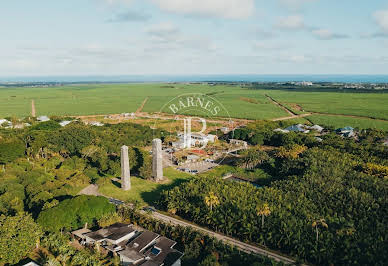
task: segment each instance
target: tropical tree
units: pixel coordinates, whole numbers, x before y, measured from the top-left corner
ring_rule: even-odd
[[[279,148],[276,154],[276,157],[280,158],[293,159],[297,159],[301,153],[305,152],[307,149],[307,147],[303,145],[294,144],[287,148],[286,148],[283,146]]]
[[[210,193],[206,196],[205,197],[205,204],[209,207],[212,212],[213,206],[216,206],[220,204],[220,202],[218,198],[213,192],[208,192]]]
[[[249,149],[243,152],[242,154],[242,158],[238,161],[237,165],[241,167],[246,169],[251,170],[255,168],[259,165],[269,160],[270,158],[267,153],[256,148],[252,148],[254,149]]]
[[[45,263],[45,266],[58,266],[62,265],[60,263],[56,258],[52,257]]]
[[[14,216],[8,216],[0,215],[0,264],[5,263],[14,264],[18,262],[29,254],[37,245],[38,241],[42,234],[41,228],[37,225],[29,214],[21,213]]]
[[[268,216],[272,213],[271,212],[269,205],[266,203],[261,203],[257,205],[256,208],[257,215],[260,215],[261,217],[261,226],[264,227],[264,217]]]
[[[316,241],[318,244],[319,235],[319,231],[318,227],[323,227],[327,229],[328,227],[327,223],[326,223],[325,219],[320,219],[313,221],[312,226],[314,229],[315,227],[316,237]]]

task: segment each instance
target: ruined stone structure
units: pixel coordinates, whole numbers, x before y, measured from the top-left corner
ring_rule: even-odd
[[[128,152],[128,147],[124,145],[124,146],[121,147],[121,185],[123,190],[126,191],[131,189],[130,170]]]
[[[162,141],[159,139],[154,139],[152,142],[152,153],[153,157],[152,168],[152,176],[155,181],[162,181],[163,179],[163,167],[162,163],[163,159],[162,150]]]

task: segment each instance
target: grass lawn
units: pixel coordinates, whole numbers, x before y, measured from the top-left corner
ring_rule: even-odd
[[[99,187],[99,191],[101,194],[127,202],[138,202],[142,205],[151,205],[155,203],[159,198],[161,192],[165,190],[170,189],[190,179],[192,176],[186,173],[181,172],[176,170],[172,168],[168,168],[164,169],[164,176],[169,180],[164,183],[156,183],[152,181],[132,176],[131,179],[131,191],[124,191],[120,188],[120,184],[114,181],[106,181],[104,185],[102,182],[98,182]]]

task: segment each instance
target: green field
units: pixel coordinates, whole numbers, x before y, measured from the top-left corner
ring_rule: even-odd
[[[309,120],[318,123],[336,126],[373,127],[386,129],[388,121],[379,121],[367,118],[376,118],[382,120],[388,120],[388,94],[378,93],[358,93],[294,91],[261,89],[254,90],[237,86],[225,85],[219,85],[215,86],[198,84],[163,84],[152,83],[148,84],[114,84],[78,85],[42,88],[0,88],[0,118],[9,117],[24,117],[31,114],[31,100],[35,101],[37,115],[86,115],[113,114],[136,111],[147,97],[148,99],[142,111],[150,113],[169,110],[164,105],[179,95],[190,93],[200,93],[207,94],[219,101],[228,111],[229,115],[234,118],[240,118],[266,120],[290,116],[284,110],[270,101],[265,95],[268,95],[296,113],[311,112],[323,113],[322,116],[313,115]],[[336,116],[326,116],[325,113],[334,114],[360,116],[360,118],[355,118]],[[220,116],[229,116],[225,112]]]
[[[148,112],[157,112],[161,110],[163,106],[175,97],[183,94],[192,93],[211,93],[212,97],[220,101],[229,112],[230,116],[237,118],[260,119],[269,119],[288,115],[287,113],[275,106],[266,98],[262,92],[256,92],[236,87],[226,86],[188,85],[179,84],[172,86],[160,84],[119,84],[109,85],[85,85],[44,88],[14,88],[0,89],[0,117],[17,116],[15,117],[28,116],[31,111],[31,100],[34,99],[38,115],[81,115],[110,114],[136,111],[141,105],[145,98],[150,98],[144,107],[143,111]],[[248,102],[240,99],[244,97],[255,99],[255,103]]]
[[[324,113],[335,114],[354,115],[388,120],[388,94],[384,93],[352,93],[330,92],[303,92],[283,91],[277,90],[268,92],[266,93],[279,102],[291,108],[297,113],[302,113],[295,108],[292,108],[292,104],[297,104],[306,111]]]
[[[333,126],[336,128],[338,128],[346,126],[351,126],[355,128],[376,128],[388,131],[388,122],[370,119],[357,118],[340,116],[320,115],[313,115],[307,117],[309,121],[313,122],[315,124]]]

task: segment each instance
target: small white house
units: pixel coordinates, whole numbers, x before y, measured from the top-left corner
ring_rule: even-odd
[[[248,143],[246,141],[234,139],[231,139],[229,140],[230,144],[235,145],[242,146],[246,148],[248,147]]]
[[[104,126],[104,124],[100,122],[94,121],[96,122],[90,122],[90,125],[94,126],[98,126],[99,127]]]
[[[227,127],[223,127],[219,129],[221,130],[220,131],[225,134],[229,133],[231,130]]]
[[[213,143],[217,140],[217,136],[215,135],[210,134],[206,136],[206,137],[209,142]]]
[[[321,132],[325,129],[324,128],[318,125],[316,125],[309,127],[309,128],[316,131],[320,133]]]
[[[285,130],[280,128],[278,128],[273,131],[275,132],[288,133],[290,132],[287,130]]]
[[[6,127],[9,128],[7,127],[12,127],[12,122],[9,121],[5,119],[0,119],[0,126]]]
[[[71,123],[73,121],[63,121],[59,123],[62,127],[64,127]]]
[[[45,122],[50,121],[50,118],[47,116],[39,116],[37,119],[37,121],[41,122]]]

